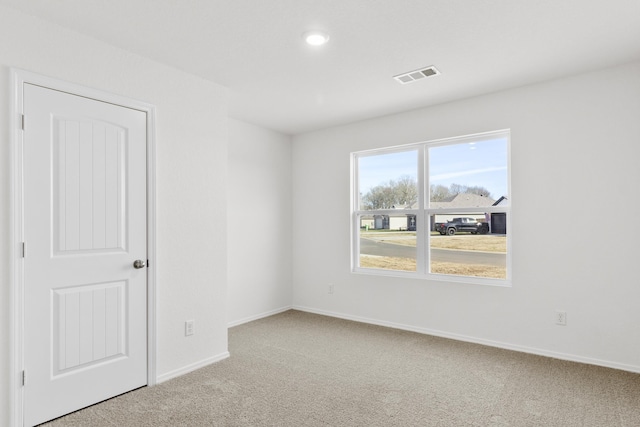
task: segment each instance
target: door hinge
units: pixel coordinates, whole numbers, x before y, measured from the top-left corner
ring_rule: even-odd
[[[26,370],[23,370],[22,373],[22,385],[25,386],[26,384]]]
[[[23,113],[21,116],[21,129],[24,130],[25,130],[25,116]]]
[[[26,242],[22,242],[22,258],[26,258]]]

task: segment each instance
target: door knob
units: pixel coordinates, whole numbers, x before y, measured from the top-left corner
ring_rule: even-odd
[[[133,264],[134,268],[139,269],[143,268],[146,266],[146,262],[141,260],[135,260]]]

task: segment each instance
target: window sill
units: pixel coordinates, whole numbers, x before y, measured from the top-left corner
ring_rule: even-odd
[[[422,274],[415,272],[410,272],[395,270],[373,269],[356,267],[350,271],[354,274],[371,276],[390,277],[423,280],[433,282],[458,283],[464,284],[481,285],[508,288],[512,288],[512,283],[510,279],[499,279],[478,277],[466,276],[460,276],[440,274]]]

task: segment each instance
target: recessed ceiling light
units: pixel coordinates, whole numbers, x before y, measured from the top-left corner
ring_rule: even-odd
[[[328,34],[324,32],[315,30],[313,31],[308,31],[303,34],[303,38],[308,45],[315,46],[319,46],[323,45],[328,42],[329,38]]]

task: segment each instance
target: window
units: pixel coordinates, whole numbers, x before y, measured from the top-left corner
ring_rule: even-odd
[[[509,180],[509,130],[488,133],[369,151],[353,153],[353,195],[352,224],[353,272],[394,275],[502,285],[509,283],[510,235],[507,229],[510,209]]]

